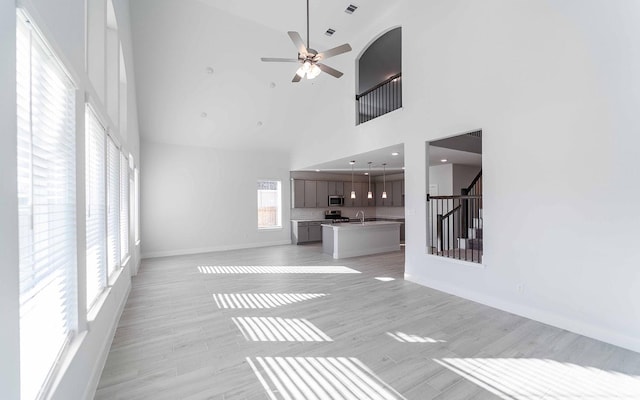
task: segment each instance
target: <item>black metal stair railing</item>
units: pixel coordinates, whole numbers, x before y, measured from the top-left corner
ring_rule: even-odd
[[[357,124],[361,124],[402,107],[402,85],[401,72],[391,77],[377,85],[360,94],[356,95],[356,99],[358,110]]]
[[[430,242],[428,246],[430,254],[479,263],[482,263],[483,246],[482,201],[482,171],[480,171],[469,187],[461,189],[462,195],[442,196],[427,196],[427,200],[430,204],[429,209]]]

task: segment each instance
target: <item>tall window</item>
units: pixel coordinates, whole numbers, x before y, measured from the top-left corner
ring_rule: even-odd
[[[108,267],[108,274],[111,275],[120,265],[120,223],[119,225],[120,217],[120,152],[114,141],[108,136],[107,155],[107,245],[108,251],[107,255]]]
[[[121,151],[120,156],[120,249],[121,265],[123,265],[129,255],[129,205],[130,201],[129,196],[129,161]]]
[[[55,364],[77,328],[76,240],[75,89],[73,83],[44,41],[23,13],[18,10],[17,17],[17,132],[19,223],[20,327],[20,350],[21,400],[31,400],[44,392]]]
[[[257,181],[258,226],[259,229],[267,229],[280,228],[282,227],[281,218],[281,181],[262,180]]]
[[[140,186],[139,169],[135,167],[134,172],[134,206],[135,212],[134,217],[134,227],[135,239],[136,245],[140,240],[140,214],[139,210],[140,200]]]
[[[86,188],[87,192],[86,217],[86,235],[87,307],[91,308],[98,296],[106,286],[107,249],[105,236],[106,228],[106,162],[105,143],[106,137],[104,128],[90,107],[87,107],[85,119],[87,144],[86,159]]]

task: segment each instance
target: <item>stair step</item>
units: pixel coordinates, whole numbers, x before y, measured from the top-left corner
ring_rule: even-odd
[[[458,246],[460,249],[479,250],[483,250],[483,240],[481,239],[468,239],[458,238]]]

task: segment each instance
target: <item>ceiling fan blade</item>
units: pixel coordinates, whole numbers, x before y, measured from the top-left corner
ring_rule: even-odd
[[[302,55],[302,56],[306,56],[308,53],[307,49],[299,33],[294,31],[288,31],[287,33],[298,50],[298,53]]]
[[[293,78],[292,81],[292,83],[296,83],[300,81],[302,78],[296,73]]]
[[[262,56],[261,61],[266,62],[299,62],[299,60],[298,59],[282,58],[275,58],[263,57]]]
[[[343,73],[335,69],[324,64],[318,63],[315,64],[324,72],[335,77],[336,78],[340,78],[343,74]]]
[[[321,60],[327,59],[334,56],[348,52],[352,50],[351,46],[347,43],[333,48],[317,54],[314,58],[314,60],[320,61]]]

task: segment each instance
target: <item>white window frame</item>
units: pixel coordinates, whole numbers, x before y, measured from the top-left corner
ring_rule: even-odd
[[[257,182],[258,186],[257,191],[257,225],[259,230],[269,230],[282,229],[282,181],[275,179],[259,179]],[[262,196],[272,194],[275,201],[275,223],[268,225],[260,222],[264,218],[264,213],[261,217],[261,208],[266,199]],[[262,184],[272,184],[276,183],[276,189],[270,190],[258,187]]]
[[[86,104],[85,118],[86,160],[86,260],[87,310],[91,310],[107,286],[107,147],[106,130],[98,115],[90,105]],[[97,154],[93,151],[97,146],[102,154]],[[95,283],[96,291],[90,290]],[[91,279],[96,279],[92,283]]]
[[[19,260],[20,288],[20,355],[21,399],[32,400],[46,396],[62,356],[77,333],[78,325],[77,233],[76,154],[76,87],[66,69],[42,34],[23,10],[16,9],[16,38],[17,61],[16,66],[17,106],[19,230],[20,252]]]

